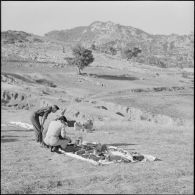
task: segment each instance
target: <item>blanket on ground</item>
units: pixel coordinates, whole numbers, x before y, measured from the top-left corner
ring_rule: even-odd
[[[59,146],[58,151],[58,152],[81,160],[87,161],[95,165],[102,165],[122,162],[127,163],[143,162],[150,161],[154,161],[161,160],[151,155],[145,154],[141,154],[137,152],[130,152],[121,148],[104,144],[102,144],[94,142],[92,143],[84,142],[80,145],[74,144],[69,144],[67,148],[63,151]],[[17,122],[10,122],[9,125],[16,125],[27,129],[31,129],[34,127],[33,126],[27,123]]]
[[[19,122],[9,122],[8,125],[14,125],[15,127],[15,125],[23,128],[31,130],[32,128],[33,130],[33,125],[27,123]]]
[[[116,163],[122,163],[120,162],[128,163],[143,162],[160,160],[155,157],[151,155],[146,154],[142,154],[135,152],[130,152],[121,148],[104,144],[98,144],[94,142],[92,143],[88,143],[86,142],[79,146],[75,144],[71,144],[64,150],[63,151],[60,147],[59,150],[60,152],[66,155],[82,160],[87,161],[93,164],[98,165],[102,165]]]

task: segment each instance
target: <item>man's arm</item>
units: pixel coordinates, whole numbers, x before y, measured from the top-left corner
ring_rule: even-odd
[[[63,139],[64,137],[65,139],[66,135],[65,127],[62,127],[61,130],[61,135]]]
[[[43,129],[43,127],[44,123],[48,116],[51,112],[51,109],[53,108],[49,107],[49,109],[45,112],[43,116],[41,125]]]
[[[43,130],[43,126],[45,121],[47,117],[43,116],[41,126]]]
[[[66,108],[61,112],[61,116],[63,116],[65,114],[66,110]]]
[[[66,134],[65,127],[62,127],[61,132],[61,134],[62,138],[63,138],[69,141],[70,143],[71,141],[70,137],[66,136]]]

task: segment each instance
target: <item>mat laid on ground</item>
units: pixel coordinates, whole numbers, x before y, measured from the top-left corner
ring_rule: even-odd
[[[33,125],[27,123],[19,122],[10,122],[6,124],[1,124],[4,126],[17,126],[27,129],[31,130],[32,128],[33,130]]]
[[[130,152],[123,149],[117,147],[104,144],[98,144],[94,142],[92,143],[83,142],[82,145],[79,146],[75,144],[69,144],[65,151],[59,148],[59,152],[71,157],[85,161],[89,162],[95,165],[103,165],[115,163],[122,163],[120,162],[129,163],[143,162],[150,161],[155,161],[159,160],[159,159],[151,155],[146,154],[142,154],[135,152]],[[8,125],[15,125],[28,129],[33,129],[33,127],[31,124],[19,122],[10,122],[7,124],[1,124],[1,126]]]
[[[136,153],[138,152],[130,152],[126,150],[117,147],[104,144],[98,144],[94,142],[92,143],[83,143],[83,144],[79,146],[74,144],[70,144],[66,149],[66,150],[59,149],[60,152],[68,156],[85,161],[87,161],[95,165],[103,165],[115,163],[133,163],[140,162],[153,161],[160,160],[155,157],[151,155]]]

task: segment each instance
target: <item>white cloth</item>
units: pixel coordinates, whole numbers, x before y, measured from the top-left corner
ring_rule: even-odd
[[[16,125],[26,129],[30,129],[28,130],[33,129],[33,125],[27,124],[29,123],[17,122],[9,122],[8,125],[11,124],[12,125]]]

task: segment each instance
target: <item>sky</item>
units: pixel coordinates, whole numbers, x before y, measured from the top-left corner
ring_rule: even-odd
[[[194,1],[118,1],[46,1],[1,1],[1,31],[12,30],[19,30],[39,35],[43,35],[48,32],[54,30],[61,30],[73,28],[77,26],[87,26],[96,21],[111,21],[118,24],[135,27],[152,34],[188,34],[194,30]]]

